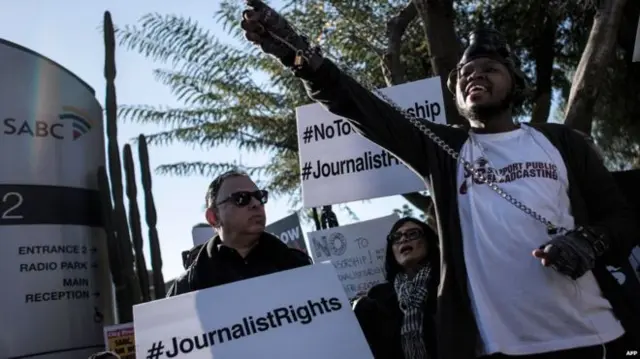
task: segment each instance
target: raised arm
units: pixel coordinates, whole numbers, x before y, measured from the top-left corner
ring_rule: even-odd
[[[252,8],[244,12],[242,25],[248,40],[260,45],[263,51],[276,57],[287,67],[291,68],[299,78],[303,80],[311,98],[320,103],[333,113],[349,120],[356,131],[392,153],[423,176],[428,176],[428,157],[437,150],[437,145],[411,123],[396,109],[369,91],[327,59],[323,58],[319,50],[311,48],[306,38],[297,34],[284,18],[260,1],[252,0],[246,2]],[[438,125],[428,121],[420,121],[423,125],[445,141],[457,130],[446,126]]]

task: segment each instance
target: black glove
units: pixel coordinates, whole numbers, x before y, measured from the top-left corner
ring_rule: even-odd
[[[562,235],[556,236],[550,241],[538,248],[544,252],[543,256],[545,263],[559,272],[568,276],[574,280],[581,277],[587,272],[595,267],[596,259],[603,255],[608,248],[608,242],[604,233],[593,228],[577,227],[577,228]]]
[[[243,13],[243,18],[241,25],[247,39],[255,44],[259,45],[264,52],[277,58],[284,65],[295,70],[299,70],[304,68],[315,70],[320,66],[322,59],[319,48],[311,48],[307,38],[297,33],[289,23],[279,14],[274,10],[259,0],[247,0],[246,3],[248,7]]]

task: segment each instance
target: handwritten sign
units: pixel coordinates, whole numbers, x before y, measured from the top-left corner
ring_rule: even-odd
[[[373,286],[384,281],[384,262],[386,246],[386,236],[393,225],[399,218],[396,214],[376,219],[339,227],[313,232],[307,234],[309,254],[315,262],[330,261],[336,269],[340,280],[349,298],[353,298],[356,294],[367,290]]]
[[[106,350],[116,353],[123,359],[135,359],[135,345],[134,328],[133,323],[127,323],[125,324],[113,325],[104,327],[104,338],[106,346]]]
[[[134,306],[134,321],[136,340],[136,353],[138,358],[159,359],[186,356],[191,359],[277,358],[282,359],[373,358],[371,353],[333,266],[326,264],[319,264],[250,279]]]

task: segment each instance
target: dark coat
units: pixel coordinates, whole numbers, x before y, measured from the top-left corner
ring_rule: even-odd
[[[356,131],[393,154],[428,181],[436,208],[442,260],[436,326],[439,356],[443,359],[467,359],[476,357],[475,348],[479,335],[468,292],[467,271],[463,253],[463,243],[458,208],[456,175],[459,164],[432,140],[416,128],[397,110],[366,89],[338,68],[329,60],[325,59],[320,67],[313,72],[303,69],[295,74],[303,80],[310,97],[323,105],[334,114],[348,119]],[[639,232],[638,223],[610,173],[604,166],[598,156],[581,135],[564,125],[550,123],[533,124],[559,151],[567,168],[569,183],[569,196],[576,225],[593,226],[606,231],[611,243],[610,249],[598,262],[593,272],[606,298],[611,302],[615,314],[627,331],[636,336],[636,340],[640,341],[640,321],[631,308],[639,303],[633,303],[624,296],[622,288],[607,269],[606,265],[617,266],[627,262]],[[422,123],[458,153],[468,138],[468,132],[463,129],[423,121]]]
[[[168,291],[167,297],[173,296],[259,276],[296,268],[312,264],[311,260],[304,252],[289,247],[272,234],[264,232],[258,243],[244,259],[234,250],[220,245],[221,241],[218,235],[203,245],[188,269],[175,282]]]
[[[354,311],[369,345],[376,359],[404,359],[401,343],[400,331],[403,318],[403,314],[399,307],[398,299],[392,284],[387,282],[373,287],[363,296],[354,301]],[[431,358],[437,358],[437,348],[435,326],[437,280],[430,280],[427,299],[424,304],[423,339],[428,352]]]

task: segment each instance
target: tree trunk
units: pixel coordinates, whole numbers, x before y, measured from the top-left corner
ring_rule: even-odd
[[[550,113],[552,96],[552,79],[554,58],[555,58],[554,48],[556,40],[557,24],[556,16],[551,8],[540,12],[540,26],[542,30],[533,49],[535,61],[536,78],[535,91],[533,102],[533,108],[530,121],[533,123],[542,123],[547,122]]]
[[[412,0],[411,2],[416,6],[417,12],[422,21],[432,67],[435,75],[440,77],[442,86],[443,96],[448,123],[468,126],[468,122],[460,116],[455,105],[454,97],[448,90],[446,85],[449,73],[456,68],[462,49],[455,32],[454,21],[455,14],[452,0]]]
[[[598,0],[598,6],[587,44],[573,78],[573,83],[565,112],[565,124],[590,135],[592,128],[592,121],[595,103],[598,95],[599,85],[607,75],[607,68],[613,55],[617,42],[618,32],[626,0]]]

